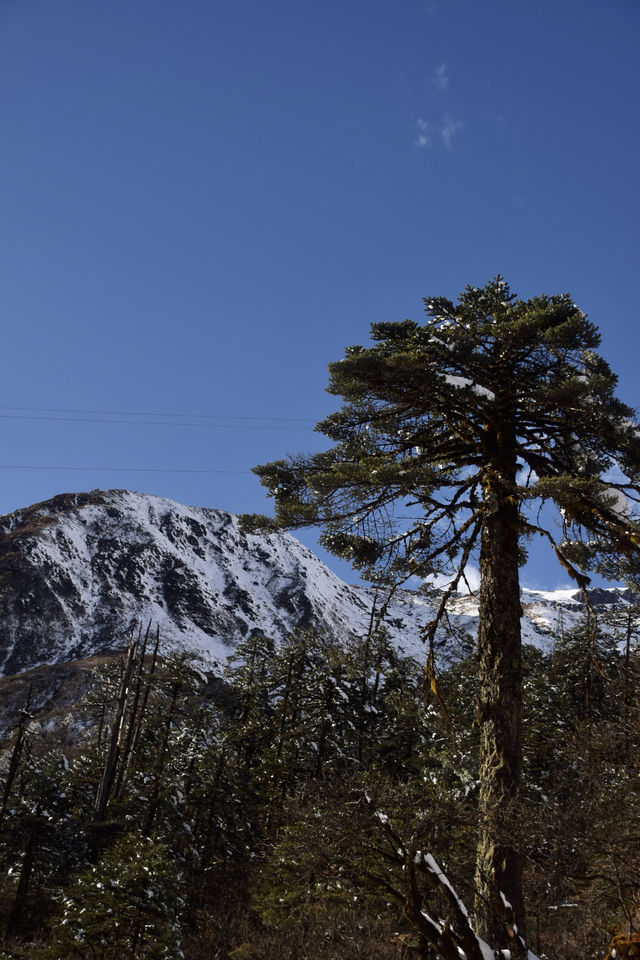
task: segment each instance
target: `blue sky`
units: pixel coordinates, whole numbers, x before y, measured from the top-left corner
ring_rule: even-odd
[[[0,412],[0,509],[3,513],[64,491],[118,487],[151,492],[188,503],[244,512],[269,508],[251,465],[319,446],[311,428],[336,402],[324,392],[327,362],[340,358],[347,344],[367,342],[370,322],[421,317],[422,296],[456,296],[466,284],[482,285],[499,271],[521,296],[568,291],[603,332],[602,352],[620,376],[619,396],[639,407],[637,298],[639,198],[640,8],[635,0],[419,0],[274,1],[250,0],[4,0],[0,7],[0,126],[1,278],[5,317]],[[565,580],[543,551],[535,554],[524,581],[549,588]]]

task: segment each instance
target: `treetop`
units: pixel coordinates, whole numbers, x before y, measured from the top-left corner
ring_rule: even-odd
[[[342,398],[344,404],[315,428],[333,443],[331,449],[254,468],[275,501],[277,526],[322,525],[324,545],[372,574],[391,569],[426,573],[433,567],[459,569],[460,558],[471,555],[488,509],[487,487],[495,476],[519,508],[521,537],[539,534],[552,542],[560,560],[583,582],[585,569],[628,575],[637,559],[640,530],[634,511],[640,500],[640,438],[633,411],[614,395],[617,378],[597,351],[601,335],[568,293],[519,299],[500,275],[481,288],[467,286],[456,303],[441,297],[424,298],[426,323],[408,320],[372,324],[371,345],[348,347],[342,359],[329,365],[329,392]],[[553,502],[560,511],[557,529],[540,526],[530,504]],[[275,522],[244,518],[253,528]]]

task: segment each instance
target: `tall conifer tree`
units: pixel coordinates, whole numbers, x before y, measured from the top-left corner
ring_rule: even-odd
[[[513,824],[521,774],[521,657],[519,568],[525,539],[537,533],[550,541],[559,561],[580,586],[587,586],[589,568],[609,574],[637,567],[640,530],[633,513],[640,485],[640,439],[632,411],[614,396],[616,377],[596,351],[601,340],[596,328],[567,294],[519,300],[499,275],[482,289],[467,286],[456,304],[444,298],[425,299],[426,324],[406,320],[372,325],[372,346],[350,346],[343,359],[330,365],[329,392],[343,398],[343,406],[316,427],[334,444],[327,450],[254,468],[276,501],[275,521],[245,517],[247,528],[321,526],[323,545],[338,555],[350,558],[368,577],[391,582],[445,571],[452,577],[450,591],[457,589],[469,561],[478,556],[480,569],[478,653],[479,685],[477,712],[481,740],[476,912],[480,934],[495,947],[516,947],[505,921],[504,897],[511,903],[522,930],[524,917],[517,835]],[[551,500],[560,511],[561,524],[544,525],[532,505]]]

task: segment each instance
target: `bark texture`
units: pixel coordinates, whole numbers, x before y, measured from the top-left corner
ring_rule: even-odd
[[[480,730],[479,807],[479,836],[476,861],[477,887],[476,913],[479,934],[495,948],[509,948],[516,957],[520,951],[519,938],[515,935],[514,918],[519,935],[524,936],[524,915],[521,859],[516,840],[521,771],[521,702],[522,674],[520,618],[522,614],[519,584],[519,513],[515,490],[516,469],[514,431],[501,425],[487,439],[491,456],[483,478],[483,521],[481,535],[478,658],[479,685],[477,715]]]

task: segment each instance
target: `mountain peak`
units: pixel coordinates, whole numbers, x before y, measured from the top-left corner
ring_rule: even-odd
[[[44,663],[62,662],[121,649],[137,624],[159,626],[165,649],[189,649],[209,662],[225,658],[246,635],[259,631],[276,639],[309,625],[337,643],[367,633],[374,590],[345,584],[308,549],[287,532],[256,536],[240,532],[236,516],[221,510],[182,505],[161,497],[124,490],[94,490],[89,492],[65,493],[0,518],[0,673],[11,674]],[[420,658],[425,656],[419,630],[433,617],[433,606],[419,593],[398,590],[384,621],[391,640],[400,652]],[[524,591],[523,639],[548,646],[561,610],[577,617],[582,606],[575,592],[566,597],[542,592]],[[462,639],[476,632],[477,599],[460,596],[451,600],[449,621]],[[455,641],[440,636],[445,658],[455,656]],[[611,591],[602,591],[598,602],[605,602]]]

